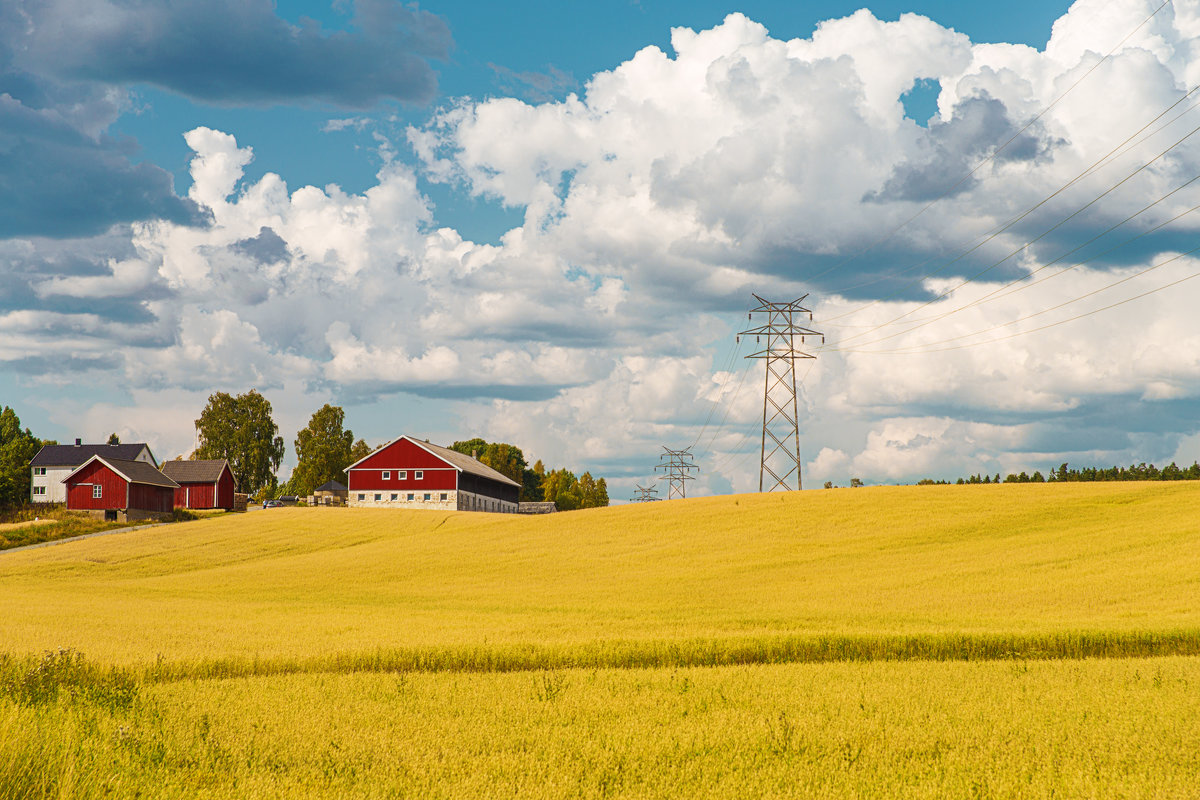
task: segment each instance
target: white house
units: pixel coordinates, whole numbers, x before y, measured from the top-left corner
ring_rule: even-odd
[[[157,469],[157,464],[147,444],[143,443],[117,444],[82,444],[80,439],[76,439],[74,445],[44,445],[31,461],[32,484],[30,501],[34,503],[65,503],[67,498],[64,480],[80,466],[94,456],[110,459],[146,462]]]

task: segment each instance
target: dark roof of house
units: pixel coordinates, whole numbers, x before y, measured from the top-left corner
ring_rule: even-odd
[[[64,483],[94,459],[100,461],[108,466],[128,481],[133,483],[172,488],[179,488],[179,484],[156,468],[145,462],[128,460],[112,459],[97,455],[90,459],[65,478]]]
[[[336,492],[347,491],[347,487],[340,483],[334,480],[330,480],[315,489],[314,492]]]
[[[123,443],[119,444],[44,445],[30,462],[30,467],[73,467],[81,465],[95,455],[99,455],[107,459],[134,461],[144,448],[148,450],[148,445],[144,443]]]
[[[226,459],[216,459],[214,460],[177,460],[165,462],[162,466],[162,472],[178,483],[216,483],[228,465]]]

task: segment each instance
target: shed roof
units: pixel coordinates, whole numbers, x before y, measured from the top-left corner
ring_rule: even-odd
[[[132,461],[136,459],[143,449],[149,450],[148,445],[144,443],[114,444],[44,445],[30,462],[30,467],[72,467],[82,465],[96,455],[109,459]]]
[[[114,459],[107,459],[97,455],[89,459],[74,470],[62,481],[65,483],[94,461],[98,461],[111,469],[128,482],[170,488],[179,488],[179,484],[159,470],[146,462]]]
[[[214,483],[218,481],[223,471],[229,467],[226,459],[214,459],[212,460],[178,460],[165,462],[162,466],[162,472],[172,479],[181,484],[186,483]]]
[[[348,491],[346,486],[335,480],[330,480],[315,489],[314,492],[339,492]]]

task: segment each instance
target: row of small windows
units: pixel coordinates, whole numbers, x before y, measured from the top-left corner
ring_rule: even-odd
[[[432,493],[422,493],[422,501],[432,501]],[[383,493],[376,493],[372,496],[374,501],[383,501]],[[399,493],[390,493],[390,501],[398,501],[400,496]],[[415,493],[407,493],[405,500],[410,502],[415,500]],[[439,496],[439,500],[443,502],[447,501],[448,497],[447,493],[442,492]],[[359,493],[356,498],[360,501],[365,501],[366,497],[366,493]]]
[[[408,474],[406,470],[396,472],[397,480],[406,480]],[[423,470],[417,470],[413,472],[413,480],[423,480]],[[386,480],[391,479],[391,471],[386,470],[382,472],[381,479]]]

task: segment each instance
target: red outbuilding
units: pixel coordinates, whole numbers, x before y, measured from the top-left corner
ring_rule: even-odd
[[[347,467],[349,506],[493,511],[503,513],[517,513],[521,485],[470,456],[408,436],[402,436]]]
[[[126,521],[154,518],[172,513],[174,506],[174,493],[179,484],[146,462],[109,459],[94,455],[66,477],[63,482],[66,486],[66,504],[68,509],[88,511],[107,520]]]
[[[209,460],[178,460],[165,462],[162,466],[162,472],[179,485],[174,494],[174,506],[178,508],[195,509],[222,509],[229,510],[233,509],[236,481],[226,459]]]

